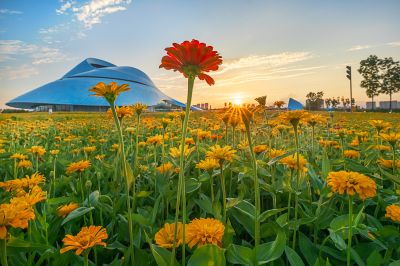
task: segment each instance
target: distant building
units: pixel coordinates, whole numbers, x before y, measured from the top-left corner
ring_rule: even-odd
[[[389,110],[390,108],[390,101],[380,101],[379,104],[379,108]],[[398,100],[394,100],[391,102],[392,108],[393,109],[400,109],[400,102],[396,101]]]
[[[376,107],[376,102],[366,102],[366,109],[369,110],[376,109],[377,105]]]
[[[51,109],[53,111],[104,111],[108,109],[109,105],[105,99],[101,97],[93,97],[88,89],[101,82],[108,84],[113,81],[119,84],[128,84],[132,89],[123,93],[117,99],[115,104],[119,106],[126,105],[131,105],[139,102],[148,105],[149,107],[158,106],[165,108],[185,108],[185,104],[178,101],[168,96],[158,89],[147,75],[137,68],[129,67],[117,66],[111,63],[95,58],[87,58],[59,79],[28,92],[10,101],[6,105],[11,107],[27,109],[33,109],[37,111],[47,111]],[[201,110],[192,106],[191,110]]]

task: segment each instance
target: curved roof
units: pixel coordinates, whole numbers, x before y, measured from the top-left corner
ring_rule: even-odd
[[[32,109],[37,106],[44,105],[58,104],[67,105],[102,106],[108,106],[106,100],[101,97],[94,97],[89,95],[93,94],[87,90],[100,82],[108,83],[115,81],[120,84],[126,83],[130,85],[131,90],[122,93],[115,103],[120,106],[133,104],[139,102],[151,106],[166,100],[174,100],[159,90],[145,73],[138,69],[131,67],[120,67],[105,61],[93,58],[87,58],[68,72],[60,79],[49,83],[26,93],[6,103],[9,106],[19,108]]]

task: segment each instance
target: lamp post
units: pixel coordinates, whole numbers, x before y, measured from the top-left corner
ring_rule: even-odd
[[[349,80],[350,84],[350,112],[353,112],[352,106],[353,106],[352,88],[352,79],[351,70],[351,66],[346,66],[346,76]]]

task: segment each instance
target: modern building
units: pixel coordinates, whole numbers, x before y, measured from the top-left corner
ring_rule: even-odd
[[[389,110],[390,108],[390,101],[380,101],[379,103],[379,107],[382,109],[384,109]],[[400,102],[396,101],[398,100],[393,100],[391,103],[392,109],[400,109]]]
[[[120,106],[138,103],[146,104],[150,107],[155,106],[162,106],[166,109],[171,108],[184,108],[185,104],[175,100],[165,94],[159,90],[145,73],[135,67],[117,66],[111,63],[95,58],[87,58],[68,72],[60,79],[49,83],[26,93],[5,104],[11,107],[27,109],[33,109],[37,111],[102,111],[106,110],[110,107],[104,98],[100,97],[94,97],[88,90],[99,82],[103,82],[107,84],[114,81],[120,84],[128,84],[132,90],[121,93],[116,101],[116,105]],[[200,108],[191,107],[192,111]]]
[[[368,101],[370,102],[366,102],[366,109],[369,110],[375,109],[377,108],[375,100],[374,102]]]

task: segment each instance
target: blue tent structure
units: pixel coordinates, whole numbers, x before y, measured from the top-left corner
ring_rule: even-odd
[[[54,111],[99,111],[106,110],[109,106],[104,98],[92,96],[88,89],[100,82],[109,83],[114,81],[120,84],[127,84],[132,88],[129,91],[121,93],[115,102],[118,106],[135,104],[139,102],[146,105],[151,106],[168,103],[173,106],[178,107],[185,107],[185,104],[178,102],[160,91],[146,74],[137,68],[124,66],[118,66],[100,59],[92,58],[87,58],[64,75],[62,78],[44,85],[26,93],[5,104],[11,107],[41,110],[45,111],[51,109]],[[199,108],[191,107],[194,110]],[[180,104],[173,105],[175,102]]]
[[[288,105],[288,110],[302,110],[304,108],[302,104],[301,103],[297,101],[292,98],[289,98]]]

